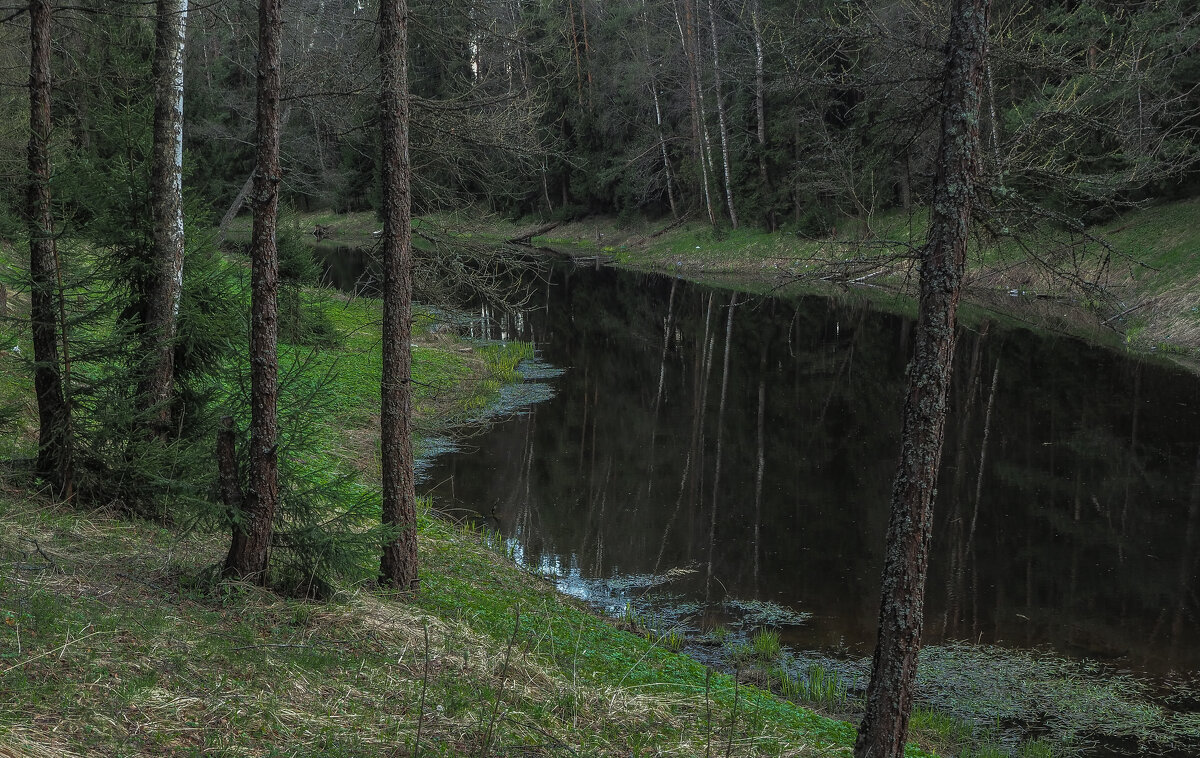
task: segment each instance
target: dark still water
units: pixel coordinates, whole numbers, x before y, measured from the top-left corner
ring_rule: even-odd
[[[614,608],[643,595],[689,610],[695,628],[745,615],[784,629],[784,641],[795,647],[869,655],[875,640],[879,586],[890,487],[898,452],[904,371],[913,331],[911,320],[831,298],[751,299],[666,278],[610,270],[559,269],[547,275],[520,316],[489,317],[489,336],[534,341],[544,361],[567,370],[551,381],[557,395],[469,441],[470,449],[439,458],[425,480],[441,508],[470,508],[504,533],[523,564],[559,577],[562,588]],[[961,333],[939,494],[926,611],[926,641],[965,640],[1015,647],[1040,647],[1154,674],[1200,669],[1200,631],[1196,576],[1200,529],[1200,383],[1183,372],[1126,358],[1067,339],[982,324]],[[789,625],[777,607],[812,616]]]

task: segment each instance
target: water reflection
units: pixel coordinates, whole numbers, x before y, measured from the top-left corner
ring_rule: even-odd
[[[476,336],[534,341],[548,362],[569,368],[555,383],[558,395],[474,441],[472,452],[443,457],[429,474],[444,507],[467,507],[487,517],[510,539],[523,563],[566,578],[565,588],[616,604],[641,591],[693,604],[715,618],[729,612],[728,600],[758,600],[813,614],[810,622],[786,629],[785,641],[801,647],[869,653],[874,640],[887,502],[896,459],[910,320],[830,299],[750,299],[665,278],[602,270],[558,270],[539,283],[529,309],[517,315],[484,310],[473,327]],[[1200,457],[1197,450],[1197,381],[1188,375],[1060,339],[984,324],[962,333],[939,491],[926,612],[927,640],[960,639],[1031,647],[1048,644],[1064,653],[1111,659],[1147,672],[1200,668],[1195,578],[1200,534]]]

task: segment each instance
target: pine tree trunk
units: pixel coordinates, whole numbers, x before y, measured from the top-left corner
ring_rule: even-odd
[[[418,587],[415,493],[411,436],[411,342],[412,260],[409,142],[409,102],[407,68],[407,32],[408,12],[406,0],[381,0],[379,16],[381,80],[380,104],[381,112],[384,296],[381,438],[383,489],[383,524],[395,530],[395,538],[385,544],[380,566],[380,582],[406,591]]]
[[[149,364],[141,394],[143,408],[151,411],[151,424],[157,434],[165,434],[169,426],[174,370],[174,347],[182,285],[184,249],[184,225],[182,197],[183,129],[183,73],[186,32],[187,0],[157,0],[155,46],[153,69],[155,109],[154,119],[152,175],[153,255],[143,328],[144,352]]]
[[[245,521],[234,528],[234,537],[225,567],[226,575],[263,580],[266,572],[274,519],[279,500],[277,450],[278,361],[277,357],[279,276],[276,237],[279,185],[281,180],[280,159],[280,121],[282,0],[259,0],[259,49],[257,69],[257,116],[256,165],[252,199],[254,215],[251,246],[252,288],[250,351],[251,369],[250,490],[247,495]]]
[[[921,255],[921,298],[902,429],[901,456],[893,486],[882,587],[879,636],[866,698],[866,710],[855,747],[855,758],[898,758],[904,754],[923,624],[924,597],[932,527],[932,513],[941,454],[956,333],[956,322],[980,151],[979,124],[990,0],[953,0],[943,82],[941,134],[928,239]]]
[[[49,146],[51,130],[51,0],[30,0],[31,51],[29,89],[30,103],[30,127],[28,149],[27,219],[30,241],[30,310],[35,366],[35,390],[39,416],[38,474],[52,485],[58,497],[69,497],[72,493],[72,463],[70,445],[70,412],[64,391],[64,385],[57,344],[58,326],[55,282],[58,265],[51,207]]]

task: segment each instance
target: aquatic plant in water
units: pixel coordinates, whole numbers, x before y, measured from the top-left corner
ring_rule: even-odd
[[[1128,673],[1116,672],[1092,662],[1070,660],[1045,652],[1004,649],[996,646],[953,643],[922,649],[918,677],[919,699],[971,719],[1045,725],[1058,739],[1071,744],[1097,738],[1128,738],[1148,747],[1180,746],[1184,744],[1200,744],[1200,714],[1172,712],[1153,701],[1150,684]]]
[[[773,602],[764,600],[752,600],[728,599],[723,604],[726,610],[740,619],[743,626],[750,627],[776,627],[801,625],[811,618],[811,613],[797,611]]]

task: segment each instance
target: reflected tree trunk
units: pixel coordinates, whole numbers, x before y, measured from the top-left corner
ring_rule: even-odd
[[[757,422],[757,463],[755,477],[755,509],[753,533],[754,552],[753,561],[753,574],[757,597],[758,585],[760,577],[762,507],[763,486],[765,469],[765,415],[768,344],[765,340],[760,353]]]
[[[705,604],[709,602],[710,596],[715,547],[715,537],[717,514],[720,502],[720,491],[723,457],[724,419],[726,407],[732,342],[732,333],[734,317],[737,304],[737,293],[733,293],[729,301],[726,327],[721,386],[718,409],[714,475],[708,538],[708,556],[705,587]]]
[[[1191,486],[1187,522],[1184,537],[1184,549],[1182,553],[1178,575],[1178,590],[1171,631],[1171,639],[1168,663],[1174,665],[1179,653],[1179,646],[1184,637],[1185,618],[1196,574],[1197,542],[1200,535],[1200,452],[1198,452],[1193,480]]]
[[[879,636],[866,695],[865,712],[855,746],[855,758],[898,758],[903,755],[913,701],[924,614],[924,600],[932,527],[933,504],[942,448],[956,336],[957,316],[979,160],[979,119],[990,0],[953,0],[941,97],[941,132],[927,242],[921,253],[919,310],[903,420],[900,461],[893,485],[882,584]]]
[[[657,440],[661,406],[664,393],[666,360],[671,338],[671,334],[674,324],[674,310],[675,296],[678,283],[678,279],[673,279],[668,302],[668,311],[664,321],[663,342],[660,358],[658,386],[656,391],[649,443],[649,462],[645,493],[647,499],[651,495],[656,467]]]

